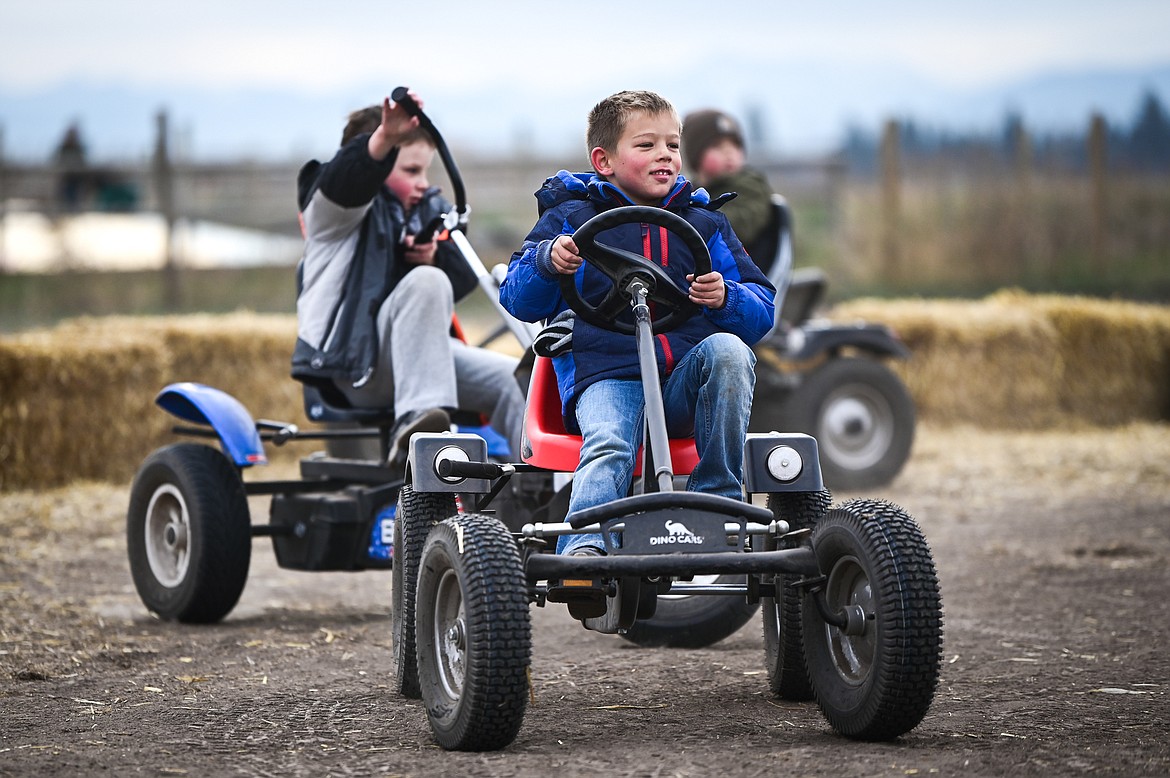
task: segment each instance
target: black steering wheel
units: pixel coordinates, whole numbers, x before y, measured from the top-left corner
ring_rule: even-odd
[[[647,300],[655,304],[656,316],[652,323],[653,334],[658,334],[677,328],[697,312],[698,308],[689,298],[687,291],[679,286],[661,267],[638,254],[598,242],[597,235],[624,224],[647,223],[662,227],[681,239],[694,260],[695,277],[711,272],[711,258],[708,248],[695,228],[681,217],[663,208],[647,206],[624,206],[603,212],[593,217],[575,231],[572,236],[583,259],[611,280],[614,285],[596,306],[584,300],[576,288],[575,274],[561,274],[559,280],[561,293],[569,307],[584,320],[601,328],[626,334],[636,334],[634,323],[619,320],[619,315],[630,307],[626,287],[636,276],[646,281],[649,290]]]

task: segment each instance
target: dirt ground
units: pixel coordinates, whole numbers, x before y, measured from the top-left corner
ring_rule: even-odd
[[[278,569],[268,539],[256,539],[250,580],[238,608],[219,626],[193,627],[157,622],[144,611],[130,581],[124,542],[125,485],[82,485],[59,491],[0,496],[0,775],[536,776],[981,775],[1170,774],[1170,426],[1140,425],[1112,431],[994,433],[963,429],[921,429],[911,464],[891,487],[867,493],[896,501],[917,517],[933,550],[942,587],[946,623],[942,677],[932,708],[920,727],[891,744],[854,743],[832,733],[814,704],[782,703],[768,694],[759,619],[709,650],[640,649],[619,638],[585,631],[558,605],[534,610],[533,696],[518,740],[499,754],[449,754],[433,745],[421,704],[390,693],[389,573],[302,573]],[[266,502],[252,503],[263,521]]]

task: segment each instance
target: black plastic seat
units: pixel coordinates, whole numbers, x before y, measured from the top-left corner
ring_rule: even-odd
[[[395,416],[393,408],[360,408],[351,405],[343,393],[330,384],[320,384],[303,382],[304,406],[306,415],[311,421],[320,423],[347,422],[370,427],[388,428],[392,426]]]

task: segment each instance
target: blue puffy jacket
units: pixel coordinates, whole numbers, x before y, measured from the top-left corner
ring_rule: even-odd
[[[727,290],[725,307],[718,309],[707,308],[678,328],[655,338],[660,375],[664,379],[693,347],[709,335],[721,331],[732,332],[751,346],[769,332],[774,323],[774,288],[747,254],[726,219],[704,189],[695,189],[682,175],[662,205],[694,226],[710,251],[713,269],[722,274]],[[611,208],[634,204],[615,186],[593,173],[572,173],[563,170],[547,180],[536,194],[540,217],[519,251],[513,254],[500,293],[501,304],[518,319],[531,322],[550,319],[567,308],[550,255],[552,240],[562,234],[571,234],[593,216]],[[604,379],[638,379],[639,371],[635,336],[603,330],[578,318],[574,323],[572,351],[553,359],[567,428],[575,429],[575,397],[592,383]],[[681,239],[652,224],[629,224],[604,234],[603,243],[637,253],[659,264],[683,289],[689,287],[685,277],[694,270],[694,261]],[[586,263],[576,276],[577,288],[586,302],[596,305],[612,285],[602,274]],[[632,312],[623,313],[633,322]]]

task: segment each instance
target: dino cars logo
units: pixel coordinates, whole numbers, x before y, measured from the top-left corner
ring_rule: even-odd
[[[704,536],[696,534],[680,522],[667,519],[664,524],[666,535],[651,535],[649,539],[650,545],[655,546],[678,545],[692,545],[701,546],[704,542]]]

